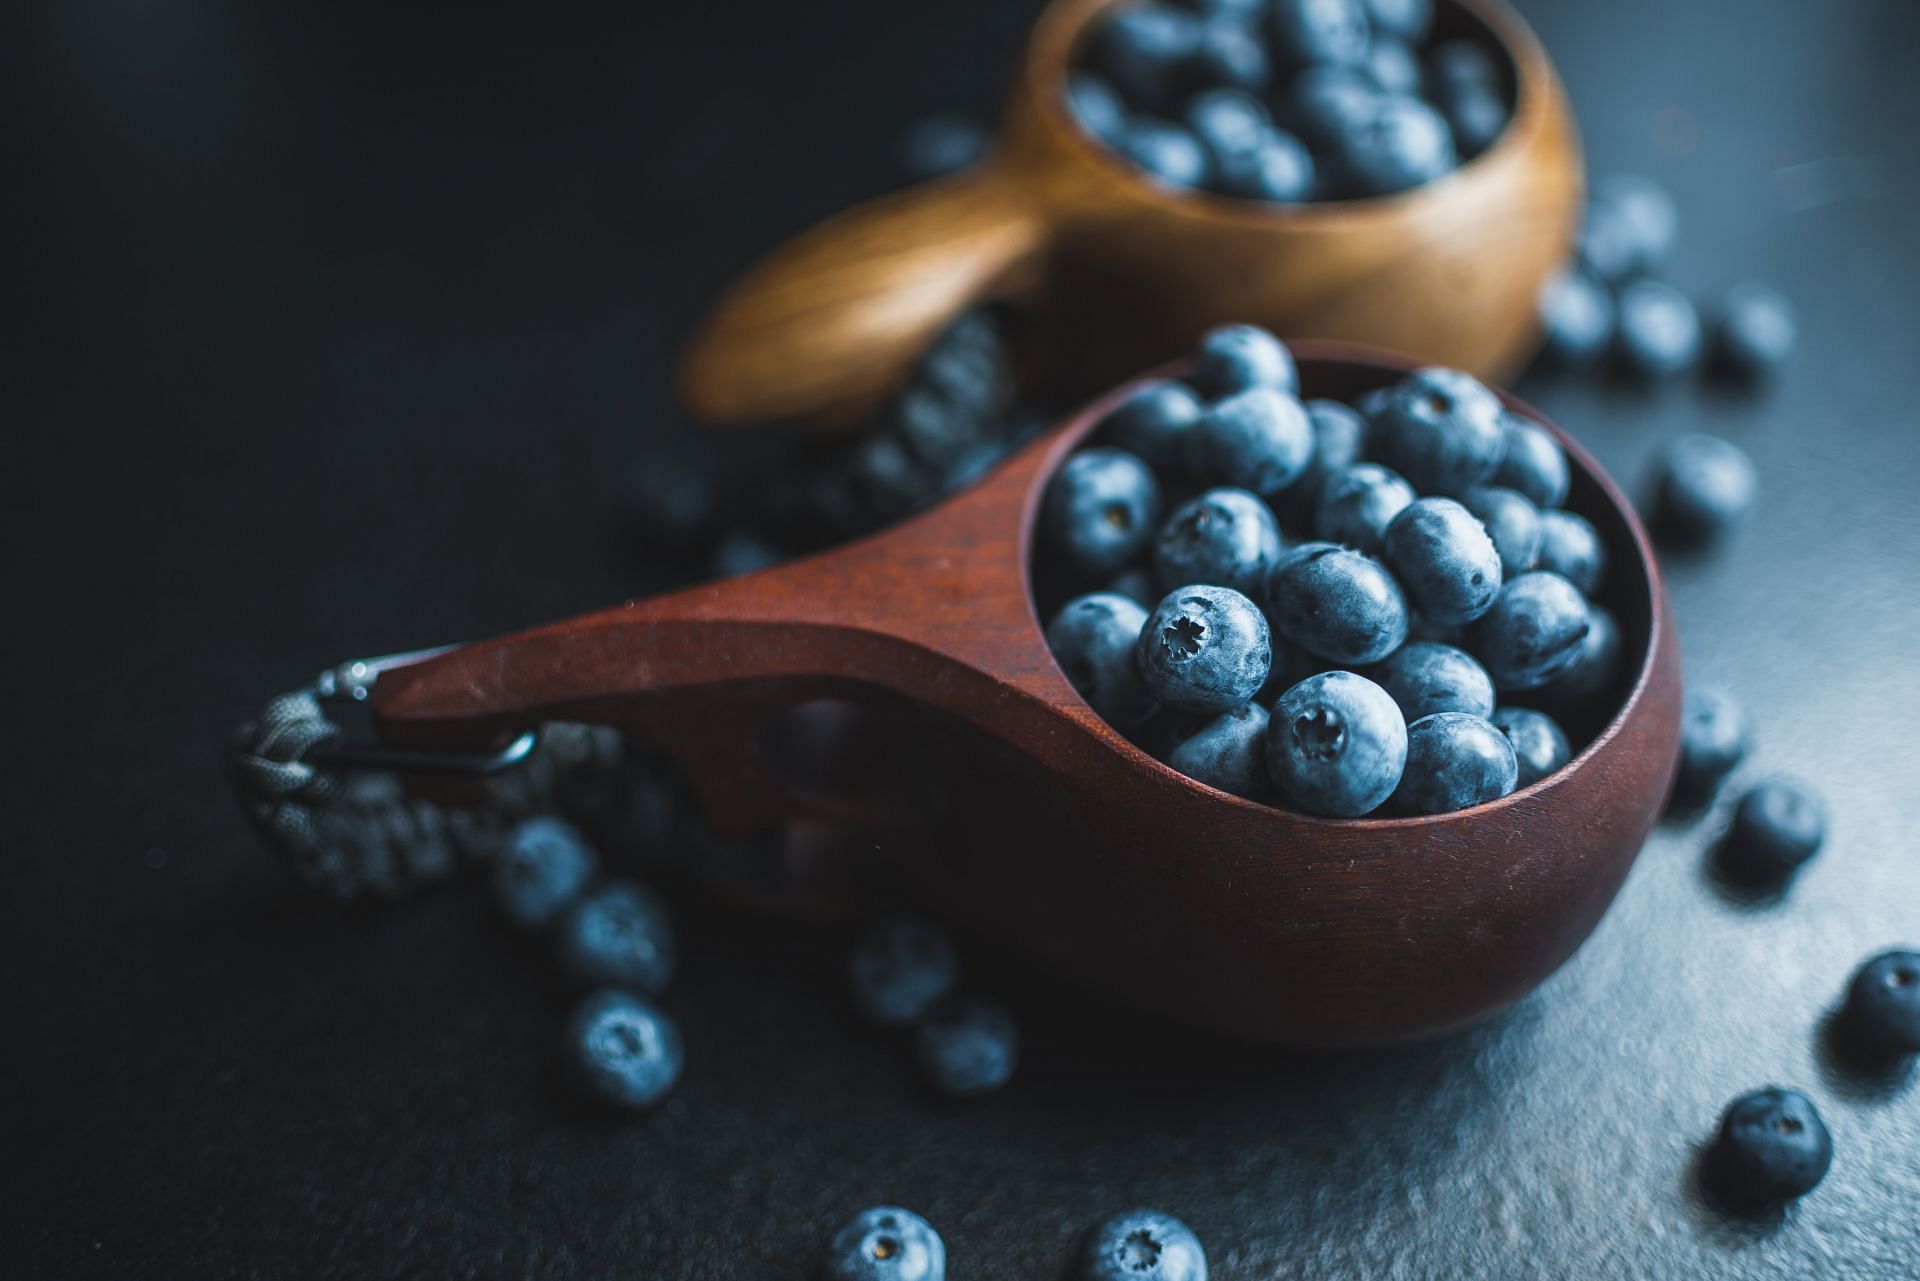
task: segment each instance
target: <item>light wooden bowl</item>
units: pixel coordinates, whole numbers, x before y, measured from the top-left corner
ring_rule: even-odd
[[[955,313],[988,297],[1014,299],[1034,314],[1032,358],[1043,377],[1099,386],[1190,349],[1204,329],[1225,322],[1258,322],[1283,336],[1358,341],[1501,381],[1528,356],[1536,339],[1535,300],[1539,287],[1568,254],[1583,186],[1577,137],[1557,76],[1535,36],[1502,0],[1440,0],[1434,24],[1439,36],[1478,33],[1506,50],[1516,82],[1515,112],[1504,134],[1489,150],[1437,181],[1395,196],[1289,206],[1167,191],[1082,131],[1065,102],[1065,76],[1093,22],[1117,0],[1056,0],[1040,17],[1007,104],[996,151],[966,172],[878,199],[831,218],[774,252],[729,289],[705,319],[682,359],[681,398],[694,416],[719,425],[787,420],[825,429],[854,425],[887,395]]]

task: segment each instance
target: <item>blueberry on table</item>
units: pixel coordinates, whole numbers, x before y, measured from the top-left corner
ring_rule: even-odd
[[[1679,222],[1678,209],[1670,194],[1653,180],[1633,175],[1615,174],[1595,180],[1587,211],[1587,230],[1596,230],[1607,244],[1600,264],[1608,268],[1598,274],[1614,284],[1629,276],[1654,270],[1666,257],[1677,236]]]
[[[1676,437],[1662,452],[1656,471],[1653,519],[1662,531],[1692,539],[1708,539],[1724,533],[1740,520],[1751,507],[1758,489],[1757,473],[1748,454],[1729,441],[1702,433]]]
[[[1270,713],[1265,755],[1270,778],[1281,799],[1290,807],[1325,817],[1348,818],[1366,815],[1384,803],[1400,783],[1407,756],[1407,727],[1399,708],[1386,690],[1366,678],[1347,671],[1330,671],[1305,679],[1282,694]]]
[[[1174,380],[1156,379],[1142,384],[1104,418],[1100,429],[1104,443],[1134,454],[1151,466],[1164,472],[1178,467],[1183,456],[1185,435],[1203,415],[1203,406],[1190,387]]]
[[[1629,371],[1646,378],[1655,379],[1676,375],[1694,366],[1700,355],[1702,344],[1700,320],[1692,304],[1681,292],[1659,281],[1640,279],[1627,284],[1620,292],[1617,305],[1616,345],[1623,363]]]
[[[597,873],[600,858],[581,832],[566,821],[552,817],[537,817],[520,823],[510,830],[496,855],[492,871],[492,887],[502,911],[513,923],[527,927],[542,927],[552,924],[584,891]]]
[[[1288,348],[1269,332],[1254,325],[1232,324],[1218,327],[1204,335],[1197,354],[1193,385],[1203,396],[1216,400],[1257,387],[1269,388],[1292,395],[1298,390],[1297,366]]]
[[[1729,869],[1752,881],[1777,882],[1793,874],[1819,851],[1825,839],[1827,824],[1826,809],[1818,797],[1804,786],[1788,781],[1774,781],[1755,786],[1740,799],[1722,847],[1722,858]]]
[[[1149,1209],[1135,1209],[1113,1215],[1092,1227],[1080,1240],[1065,1281],[1207,1281],[1208,1268],[1204,1251],[1193,1231],[1175,1217]]]
[[[920,1214],[895,1206],[880,1206],[863,1210],[834,1233],[818,1271],[818,1281],[944,1281],[946,1274],[946,1248],[940,1235]]]
[[[953,943],[944,930],[920,919],[901,917],[883,921],[871,928],[848,954],[848,974],[855,1007],[864,1019],[881,1026],[905,1026],[913,1023],[953,990],[959,979],[959,959]]]
[[[1475,378],[1459,371],[1426,367],[1395,385],[1384,399],[1368,437],[1371,456],[1406,478],[1423,495],[1457,496],[1490,478],[1502,460],[1507,438],[1506,416],[1498,398]]]
[[[1731,1201],[1756,1207],[1777,1205],[1807,1194],[1825,1177],[1832,1160],[1831,1137],[1812,1101],[1798,1091],[1777,1086],[1746,1093],[1733,1101],[1723,1116],[1717,1138],[1707,1155],[1707,1172],[1715,1192]]]
[[[1245,489],[1222,487],[1208,490],[1173,511],[1153,543],[1153,562],[1157,580],[1164,591],[1190,583],[1223,584],[1250,596],[1263,590],[1268,572],[1281,555],[1282,541],[1278,522],[1266,504]]]
[[[1562,367],[1586,365],[1601,357],[1614,338],[1615,308],[1612,296],[1602,281],[1576,266],[1559,272],[1542,286],[1537,303],[1543,338],[1542,354],[1549,362]]]
[[[1560,575],[1589,597],[1597,593],[1605,577],[1608,555],[1596,528],[1585,518],[1575,513],[1556,509],[1541,510],[1539,521],[1539,542],[1535,565],[1538,569]]]
[[[1448,173],[1460,163],[1448,122],[1423,100],[1409,96],[1383,94],[1375,98],[1364,113],[1341,134],[1337,141],[1337,168],[1358,196],[1388,195],[1416,187]]]
[[[1270,386],[1257,386],[1233,393],[1209,406],[1186,436],[1186,464],[1193,479],[1205,484],[1237,486],[1264,497],[1277,494],[1298,480],[1311,462],[1314,437],[1304,406],[1290,394]]]
[[[1018,1061],[1019,1035],[1013,1016],[1004,1006],[988,1000],[973,998],[945,1001],[935,1006],[921,1021],[915,1038],[919,1061],[929,1081],[942,1092],[959,1097],[975,1097],[996,1090],[1010,1081]]]
[[[1272,657],[1268,620],[1250,598],[1228,587],[1196,584],[1179,587],[1160,600],[1138,637],[1139,664],[1148,689],[1158,702],[1175,712],[1215,716],[1248,702],[1266,681]]]
[[[1386,528],[1418,498],[1412,487],[1394,471],[1375,463],[1357,463],[1333,473],[1322,485],[1314,517],[1314,531],[1318,538],[1377,555],[1384,551]]]
[[[1263,746],[1270,718],[1266,710],[1251,702],[1210,720],[1168,752],[1166,763],[1181,774],[1212,787],[1248,799],[1261,799],[1268,790]]]
[[[1562,576],[1539,570],[1518,576],[1502,587],[1491,608],[1465,630],[1466,647],[1481,661],[1501,691],[1537,689],[1570,671],[1581,659],[1595,614],[1579,591]]]
[[[1405,42],[1416,44],[1424,39],[1431,25],[1433,10],[1432,0],[1366,0],[1366,7],[1376,34],[1384,33]]]
[[[1920,951],[1892,950],[1872,958],[1857,971],[1849,986],[1842,1016],[1844,1027],[1858,1044],[1882,1054],[1896,1056],[1920,1053]]]
[[[1402,777],[1388,804],[1396,815],[1413,816],[1452,812],[1500,798],[1514,791],[1518,780],[1517,755],[1507,737],[1486,718],[1459,712],[1439,712],[1414,721],[1407,727],[1407,753]]]
[[[1681,723],[1681,751],[1677,783],[1683,792],[1700,798],[1712,793],[1746,754],[1748,737],[1746,719],[1740,706],[1724,691],[1708,688],[1686,690]]]
[[[1503,457],[1492,478],[1493,483],[1519,491],[1542,509],[1558,508],[1565,500],[1569,486],[1569,470],[1565,453],[1550,433],[1538,424],[1510,412],[1503,415],[1505,444]]]
[[[1409,603],[1424,617],[1442,625],[1463,625],[1485,614],[1500,594],[1503,578],[1500,554],[1479,519],[1462,504],[1449,498],[1422,498],[1405,508],[1387,527],[1382,555],[1398,579]]]
[[[1142,724],[1154,712],[1155,702],[1145,683],[1137,657],[1138,641],[1147,620],[1147,609],[1137,598],[1110,591],[1083,595],[1067,602],[1048,625],[1045,635],[1050,650],[1077,693],[1105,721],[1123,730]],[[1155,602],[1160,598],[1148,582],[1144,587],[1146,601]]]
[[[1549,715],[1527,708],[1507,706],[1496,709],[1490,720],[1507,738],[1514,750],[1518,773],[1515,789],[1524,788],[1558,771],[1571,760],[1571,749],[1564,731]]]
[[[1074,114],[1083,128],[1091,135],[1110,146],[1116,145],[1128,125],[1128,113],[1119,96],[1103,78],[1089,71],[1075,70],[1068,76],[1068,100]]]
[[[1296,67],[1317,64],[1355,64],[1365,59],[1371,38],[1369,18],[1362,0],[1273,0],[1270,22],[1274,51],[1281,60]]]
[[[1535,567],[1540,546],[1540,512],[1533,502],[1517,490],[1497,485],[1485,485],[1469,490],[1461,504],[1479,520],[1493,543],[1501,563],[1503,577],[1514,577]]]
[[[1714,357],[1721,368],[1742,377],[1756,378],[1769,373],[1787,360],[1797,341],[1797,325],[1792,307],[1781,294],[1763,285],[1748,283],[1730,289],[1721,303],[1714,335]]]
[[[968,167],[983,157],[990,146],[991,135],[983,124],[969,117],[957,115],[940,115],[921,121],[909,131],[903,148],[905,165],[909,177],[918,181],[940,177]]]
[[[1311,155],[1302,143],[1292,135],[1278,129],[1266,128],[1252,149],[1227,155],[1216,161],[1210,188],[1218,193],[1239,198],[1279,203],[1298,203],[1310,199],[1315,188],[1317,170]]]
[[[583,1091],[598,1101],[623,1108],[640,1109],[654,1105],[670,1091],[680,1076],[685,1051],[678,1027],[651,1003],[629,993],[608,989],[589,995],[576,1007],[567,1025],[566,1046],[570,1068]]]
[[[1066,571],[1095,580],[1118,571],[1146,546],[1157,528],[1161,504],[1159,486],[1151,470],[1137,457],[1122,450],[1098,447],[1079,451],[1065,461],[1046,487],[1039,524],[1046,550]]]
[[[1368,674],[1391,695],[1409,724],[1426,716],[1443,711],[1461,712],[1488,718],[1495,709],[1495,688],[1485,669],[1467,653],[1451,645],[1418,640],[1404,645]]]
[[[665,988],[675,969],[677,954],[675,933],[665,902],[648,888],[628,882],[614,881],[602,885],[577,902],[562,919],[556,939],[561,968],[575,981],[587,986],[617,986],[657,994]]]
[[[1269,576],[1266,599],[1273,625],[1288,642],[1334,663],[1361,665],[1379,662],[1404,642],[1408,625],[1408,607],[1397,582],[1383,566],[1363,554],[1322,541],[1289,548]]]
[[[1114,144],[1116,151],[1163,185],[1181,189],[1197,187],[1203,184],[1209,170],[1205,151],[1198,139],[1183,128],[1151,118],[1142,117],[1133,119]]]

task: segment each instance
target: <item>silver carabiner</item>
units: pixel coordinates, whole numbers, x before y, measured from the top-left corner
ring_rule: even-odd
[[[478,777],[496,774],[524,762],[538,745],[538,731],[530,728],[502,746],[491,750],[414,748],[393,747],[372,740],[371,735],[360,741],[346,741],[343,737],[315,747],[309,755],[314,764],[327,769],[387,770],[407,773]],[[334,706],[365,706],[381,673],[423,661],[458,648],[451,645],[346,661],[321,673],[312,686],[317,699]]]

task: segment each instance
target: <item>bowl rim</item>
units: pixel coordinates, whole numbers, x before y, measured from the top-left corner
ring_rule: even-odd
[[[1045,626],[1033,588],[1032,562],[1039,511],[1046,484],[1062,463],[1095,433],[1110,412],[1143,385],[1156,379],[1178,378],[1193,366],[1191,357],[1151,369],[1079,408],[1033,446],[1041,456],[1021,511],[1020,572],[1029,622],[1070,701],[1108,738],[1111,749],[1163,782],[1196,790],[1213,799],[1258,815],[1277,815],[1319,828],[1387,832],[1439,825],[1488,814],[1544,796],[1592,763],[1618,738],[1647,697],[1668,629],[1670,608],[1651,539],[1632,503],[1614,479],[1572,435],[1530,404],[1497,387],[1490,387],[1506,410],[1545,428],[1614,509],[1625,528],[1645,599],[1645,643],[1637,652],[1634,679],[1615,711],[1582,750],[1559,769],[1503,797],[1466,808],[1432,815],[1330,818],[1238,796],[1186,776],[1139,747],[1092,709],[1072,686],[1044,641]],[[1400,377],[1431,365],[1385,349],[1332,340],[1299,340],[1286,342],[1298,364],[1359,364]]]

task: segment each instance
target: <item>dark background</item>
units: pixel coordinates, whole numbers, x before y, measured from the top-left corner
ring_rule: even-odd
[[[1778,285],[1800,305],[1804,345],[1775,394],[1745,400],[1685,385],[1641,395],[1578,380],[1522,386],[1632,486],[1658,440],[1697,427],[1746,443],[1766,478],[1756,519],[1717,555],[1669,564],[1690,672],[1739,693],[1758,725],[1747,777],[1791,771],[1821,788],[1835,815],[1830,847],[1778,904],[1740,904],[1716,889],[1701,857],[1719,817],[1660,831],[1590,946],[1538,993],[1492,1024],[1430,1046],[1330,1061],[1246,1053],[1015,982],[1030,1044],[1022,1074],[1004,1094],[961,1108],[928,1100],[897,1043],[855,1029],[842,1004],[840,932],[742,923],[686,903],[684,973],[667,1000],[691,1044],[685,1081],[658,1113],[610,1126],[571,1107],[553,1077],[562,997],[537,947],[505,934],[472,886],[405,908],[340,910],[304,895],[259,851],[228,796],[219,761],[228,731],[264,697],[343,657],[480,634],[606,602],[635,584],[603,550],[614,475],[648,450],[710,447],[676,424],[666,395],[673,349],[706,298],[782,234],[891,182],[904,128],[933,110],[990,110],[1031,2],[644,5],[40,2],[1,40],[13,137],[0,518],[7,690],[0,744],[5,1131],[14,1276],[799,1277],[841,1217],[883,1199],[920,1208],[946,1233],[956,1277],[1051,1278],[1078,1227],[1130,1201],[1161,1205],[1198,1229],[1221,1277],[1908,1277],[1920,1261],[1920,1089],[1850,1073],[1824,1052],[1818,1026],[1864,954],[1920,937],[1920,859],[1913,844],[1915,677],[1920,256],[1913,233],[1920,8],[1891,0],[1526,5],[1567,79],[1595,168],[1645,171],[1673,187],[1687,221],[1672,279],[1706,295],[1747,275]],[[1739,1224],[1701,1206],[1687,1171],[1728,1097],[1776,1080],[1809,1090],[1836,1134],[1832,1176],[1781,1224]]]

